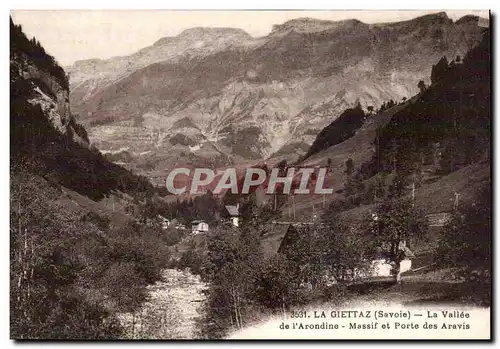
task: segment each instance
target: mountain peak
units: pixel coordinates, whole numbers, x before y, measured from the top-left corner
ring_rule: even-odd
[[[238,28],[220,27],[195,27],[186,29],[176,36],[174,37],[164,37],[156,41],[152,46],[158,46],[169,43],[176,39],[196,38],[197,39],[210,37],[214,38],[225,37],[232,37],[236,36],[241,37],[246,39],[250,39],[251,37],[247,32],[242,29]]]
[[[455,22],[457,25],[466,24],[471,24],[478,25],[484,27],[488,27],[489,25],[489,21],[487,18],[483,18],[475,15],[470,15],[470,14],[462,17]]]
[[[236,36],[234,35],[249,37],[251,36],[248,33],[242,29],[238,28],[220,27],[195,27],[184,30],[177,37],[195,36],[199,37],[200,36]]]
[[[411,19],[396,22],[392,22],[378,23],[372,24],[372,27],[381,28],[388,28],[386,27],[395,28],[415,28],[423,26],[436,25],[448,25],[453,24],[453,19],[449,18],[446,12],[442,11],[443,12],[432,13]]]
[[[442,11],[443,12],[433,13],[429,14],[418,17],[412,20],[413,21],[417,22],[426,21],[437,21],[452,22],[452,19],[449,18],[446,12]]]
[[[300,32],[314,32],[353,26],[359,25],[364,23],[356,19],[349,19],[338,21],[324,20],[307,17],[303,17],[290,20],[280,25],[274,25],[272,33],[286,31],[291,29]]]
[[[92,58],[88,59],[78,60],[73,63],[73,66],[78,67],[83,67],[89,65],[95,65],[104,62],[104,60],[97,58]]]

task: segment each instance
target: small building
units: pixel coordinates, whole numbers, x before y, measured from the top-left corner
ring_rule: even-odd
[[[414,253],[408,248],[405,241],[401,241],[398,247],[399,253],[399,265],[390,260],[394,260],[388,252],[382,252],[369,262],[368,268],[361,270],[355,270],[346,277],[353,282],[368,282],[393,280],[397,275],[412,270],[412,261],[415,257]],[[263,252],[265,258],[271,258],[277,254],[286,254],[288,249],[300,238],[301,230],[304,224],[275,224],[263,234],[261,241]],[[323,278],[327,284],[333,284],[337,282],[332,276],[326,273]]]
[[[373,259],[371,262],[371,274],[367,277],[375,278],[379,278],[394,277],[397,272],[400,274],[411,270],[412,266],[412,259],[416,257],[413,252],[407,247],[405,241],[401,241],[399,244],[398,249],[400,252],[399,266],[397,266],[395,262],[391,262],[390,254],[382,255],[378,258]]]
[[[261,236],[261,244],[263,256],[266,259],[271,259],[279,253],[284,251],[286,243],[287,242],[283,243],[283,241],[288,232],[288,231],[292,229],[292,224],[284,224],[270,223],[272,224],[267,224],[262,227]]]
[[[226,205],[225,207],[228,212],[229,213],[231,222],[233,226],[238,227],[240,222],[239,221],[239,203],[235,204],[237,205]]]
[[[170,224],[170,220],[166,218],[161,215],[159,215],[157,216],[159,220],[161,225],[162,225],[162,229],[166,229],[168,228]]]
[[[194,220],[196,221],[192,221],[191,226],[192,224],[192,234],[196,234],[208,232],[209,230],[209,225],[205,222],[201,220]]]
[[[439,213],[429,214],[426,217],[428,221],[429,225],[429,227],[444,227],[452,218],[452,214],[449,212],[443,212]]]

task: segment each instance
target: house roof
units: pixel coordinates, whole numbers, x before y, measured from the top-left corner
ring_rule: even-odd
[[[228,212],[231,216],[238,216],[239,214],[239,207],[235,205],[226,205],[225,207]]]
[[[289,229],[290,225],[280,224],[270,224],[265,227],[262,236],[261,243],[264,259],[271,258],[278,253],[278,251]]]
[[[196,224],[205,223],[205,221],[203,220],[195,220],[190,223],[192,224]]]
[[[413,258],[417,257],[415,255],[408,247],[405,246],[402,248],[404,252],[406,257],[409,258]]]

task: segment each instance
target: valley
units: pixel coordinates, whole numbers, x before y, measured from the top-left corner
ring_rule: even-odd
[[[356,19],[333,21],[299,17],[274,26],[267,35],[255,38],[239,28],[196,27],[161,39],[129,56],[83,60],[63,69],[35,37],[28,38],[20,25],[11,20],[10,75],[10,239],[11,337],[20,339],[222,339],[270,337],[276,321],[302,309],[379,304],[395,315],[400,307],[429,305],[467,307],[489,314],[491,304],[491,199],[491,44],[489,20],[468,15],[454,21],[443,11],[404,21],[367,24]],[[331,188],[332,193],[289,195],[282,182],[273,193],[267,191],[272,170],[279,174],[307,168],[313,169],[308,188],[320,182],[316,169],[326,172],[323,188]],[[197,193],[174,194],[164,181],[171,170],[205,168],[208,179]],[[245,171],[251,168],[265,174],[267,179],[243,192]],[[179,176],[171,183],[177,188],[191,183],[192,178]],[[220,192],[215,185],[223,177],[232,181]],[[295,190],[299,181],[294,177],[290,184]]]

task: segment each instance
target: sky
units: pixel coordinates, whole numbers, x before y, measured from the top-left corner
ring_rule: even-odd
[[[226,27],[241,28],[254,37],[267,35],[275,24],[280,24],[294,18],[307,17],[330,20],[340,20],[354,18],[366,23],[392,22],[410,19],[426,14],[440,12],[439,10],[425,11],[406,10],[402,11],[375,11],[371,10],[353,11],[193,11],[144,10],[15,10],[10,12],[14,22],[22,25],[24,31],[28,37],[36,36],[46,50],[64,66],[70,65],[79,60],[94,58],[104,59],[116,56],[129,55],[147,46],[151,45],[159,39],[166,36],[175,36],[186,29],[194,27]],[[445,12],[455,21],[466,14],[473,14],[488,18],[488,10],[453,10]]]

